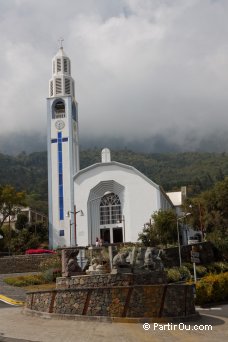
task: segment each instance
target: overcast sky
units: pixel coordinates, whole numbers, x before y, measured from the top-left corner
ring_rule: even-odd
[[[58,50],[58,39],[64,36],[64,51],[70,57],[72,65],[72,75],[75,80],[76,98],[79,104],[79,115],[80,137],[95,136],[126,137],[129,141],[133,139],[142,139],[160,134],[167,134],[171,142],[182,145],[189,139],[193,146],[199,140],[211,134],[223,135],[228,132],[228,0],[31,0],[0,0],[0,40],[1,44],[0,63],[0,71],[1,133],[32,131],[42,134],[46,134],[46,98],[48,94],[48,82],[51,77],[51,60]]]

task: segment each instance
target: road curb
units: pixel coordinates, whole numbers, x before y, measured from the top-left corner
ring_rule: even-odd
[[[22,312],[25,315],[47,319],[60,320],[86,321],[96,321],[110,323],[167,323],[176,323],[189,322],[197,320],[197,321],[201,319],[200,313],[196,313],[188,316],[182,317],[119,317],[97,316],[90,316],[71,314],[66,314],[50,313],[39,311],[32,310],[25,307]]]
[[[18,301],[13,299],[0,294],[0,301],[1,301],[8,304],[16,306],[23,306],[24,304],[24,302],[22,301]]]

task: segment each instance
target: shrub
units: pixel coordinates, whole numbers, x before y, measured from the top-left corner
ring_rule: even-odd
[[[196,303],[200,305],[208,303],[224,301],[228,300],[228,272],[224,273],[222,273],[217,275],[211,274],[202,278],[196,285]]]
[[[199,265],[197,265],[196,268],[196,272],[197,276],[201,277],[206,275],[207,273],[207,268],[203,266]]]
[[[44,280],[42,275],[40,274],[36,274],[34,275],[20,276],[16,277],[12,277],[4,278],[4,282],[10,285],[15,286],[22,287],[32,285],[39,285],[44,283]]]
[[[56,281],[56,278],[61,276],[61,269],[56,269],[50,268],[46,270],[42,273],[43,279],[47,282],[52,282]]]
[[[53,254],[51,255],[45,260],[40,263],[40,268],[41,272],[43,272],[49,269],[60,269],[61,271],[61,258],[60,254],[56,253],[58,254]]]
[[[217,273],[216,270],[215,265],[214,267],[214,263],[210,263],[212,264],[208,264],[204,266],[207,268],[208,273],[213,274],[213,273]]]
[[[179,270],[177,269],[179,268],[171,268],[167,270],[167,274],[168,282],[176,282],[181,280],[181,274]]]
[[[226,262],[215,262],[213,263],[212,263],[204,265],[206,267],[207,271],[207,273],[220,274],[218,273],[228,272],[228,263]]]
[[[180,267],[179,266],[179,271],[181,276],[181,280],[190,280],[191,278],[191,273],[187,267],[183,265]]]
[[[228,263],[224,262],[214,262],[213,265],[215,269],[216,273],[218,273],[227,272],[228,270]]]
[[[206,303],[210,302],[208,290],[208,287],[206,283],[202,282],[203,283],[197,283],[196,286],[196,304],[201,305],[205,304]]]
[[[189,263],[185,262],[187,263],[182,263],[182,266],[188,267],[186,268],[191,272],[189,273],[193,273],[193,264],[191,263]]]

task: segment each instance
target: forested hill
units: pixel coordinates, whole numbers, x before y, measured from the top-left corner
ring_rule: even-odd
[[[143,154],[134,152],[127,150],[112,151],[112,160],[131,165],[138,169],[156,183],[163,186],[166,191],[179,189],[182,186],[188,186],[188,194],[195,194],[210,188],[216,182],[223,179],[228,175],[228,154],[224,153],[220,154],[216,153],[177,153],[155,154]],[[19,190],[23,190],[31,194],[30,199],[36,201],[47,201],[47,156],[46,152],[37,152],[28,155],[23,152],[16,157],[0,154],[0,185],[9,184],[14,186]],[[100,149],[82,150],[80,154],[81,160],[81,169],[87,166],[100,161]]]

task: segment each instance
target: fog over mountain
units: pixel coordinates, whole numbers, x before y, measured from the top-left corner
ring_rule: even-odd
[[[58,49],[58,39],[64,36],[64,51],[70,57],[72,64],[72,73],[76,86],[76,98],[79,104],[79,117],[80,139],[82,147],[107,146],[114,148],[127,148],[145,152],[180,151],[227,151],[228,147],[228,38],[228,0],[117,0],[113,1],[101,0],[41,0],[37,1],[25,0],[0,1],[0,36],[1,44],[0,111],[1,125],[0,152],[12,153],[38,151],[46,149],[46,99],[48,95],[48,82],[51,77],[51,61]]]
[[[215,152],[219,153],[228,152],[228,135],[216,135],[205,137],[200,141],[196,141],[193,136],[186,137],[186,141],[181,145],[176,144],[174,141],[170,141],[169,137],[160,135],[155,136],[144,139],[127,141],[123,138],[103,137],[90,139],[81,137],[80,142],[80,149],[92,149],[96,147],[101,149],[105,147],[108,147],[114,150],[121,150],[125,149],[143,153],[156,153],[179,152]],[[26,135],[16,135],[10,139],[4,136],[0,137],[0,153],[12,155],[16,155],[22,152],[31,153],[41,151],[46,151],[47,145],[46,136],[37,134],[28,134]]]

